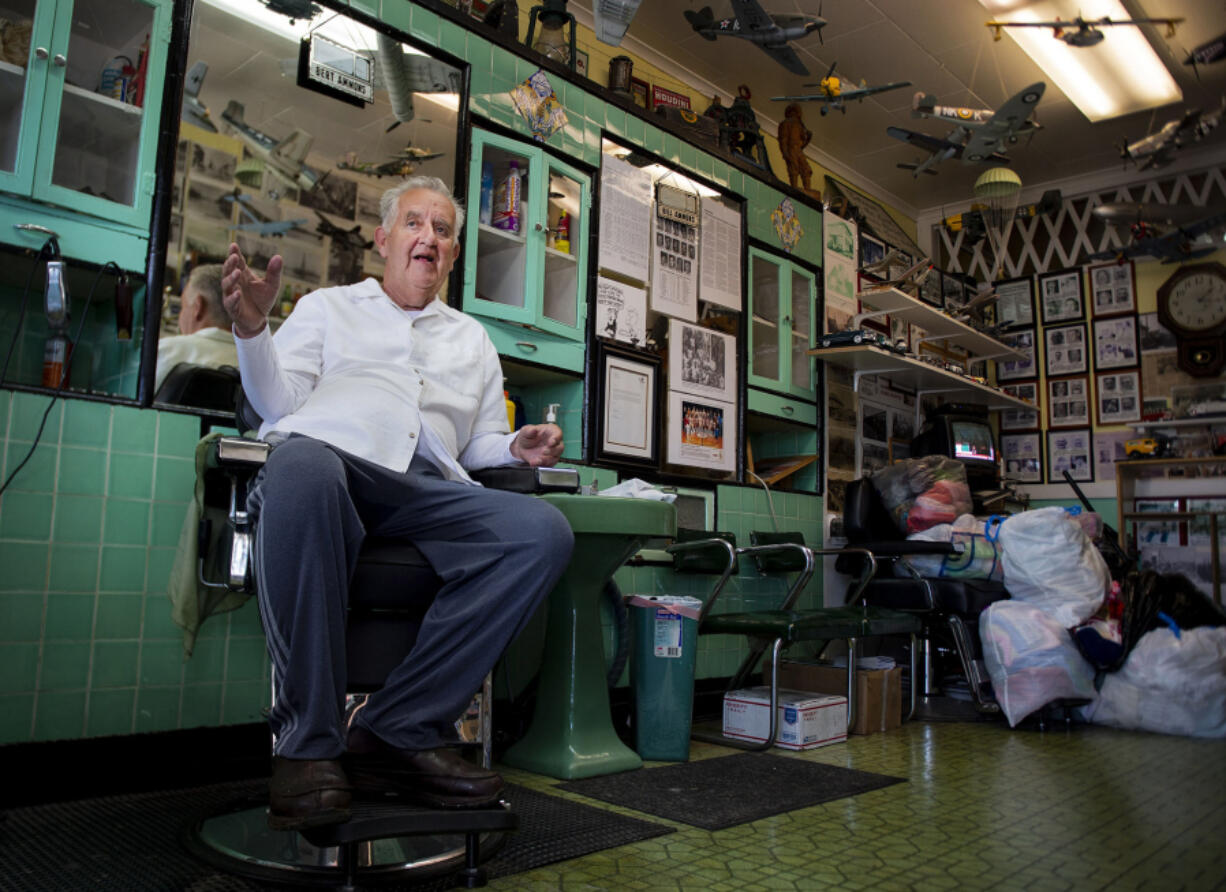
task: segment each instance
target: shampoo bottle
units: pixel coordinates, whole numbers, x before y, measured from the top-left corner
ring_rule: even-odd
[[[494,196],[493,225],[497,228],[515,233],[519,232],[521,187],[519,170],[517,161],[510,161],[508,175],[499,183]]]

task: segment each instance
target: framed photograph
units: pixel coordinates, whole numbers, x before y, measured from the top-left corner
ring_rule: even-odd
[[[1000,415],[1000,427],[1002,431],[1009,430],[1036,430],[1041,427],[1039,414],[1041,407],[1038,395],[1038,381],[1033,381],[1004,385],[1001,389],[1007,394],[1028,401],[1036,407],[1032,410],[1009,408],[1002,411]]]
[[[1084,373],[1088,371],[1088,355],[1087,332],[1085,323],[1049,327],[1044,330],[1045,344],[1045,372],[1048,377]]]
[[[1090,422],[1089,405],[1088,376],[1047,380],[1047,396],[1048,428],[1054,428],[1088,426]]]
[[[1037,432],[1021,434],[1002,434],[1000,440],[1004,471],[1004,475],[1009,481],[1017,483],[1042,483],[1042,453],[1041,434]]]
[[[1142,397],[1139,368],[1128,371],[1118,372],[1099,372],[1096,376],[1096,397],[1097,425],[1102,426],[1122,424],[1140,421],[1142,410]]]
[[[860,266],[863,267],[878,263],[884,259],[886,249],[884,243],[878,239],[863,232],[859,232],[859,238]]]
[[[577,74],[583,77],[590,77],[588,68],[589,64],[589,56],[587,52],[575,49],[575,65],[574,69]]]
[[[1132,260],[1121,263],[1113,262],[1092,266],[1088,270],[1091,304],[1095,317],[1136,312],[1135,281],[1135,269]]]
[[[1093,322],[1095,366],[1097,370],[1135,366],[1139,363],[1137,320],[1135,315],[1098,320]]]
[[[659,379],[660,357],[617,348],[597,341],[599,353],[597,459],[657,467],[659,458],[658,440],[659,422]]]
[[[1002,281],[996,284],[997,299],[995,303],[997,322],[1004,330],[1034,326],[1036,322],[1034,302],[1034,279],[1028,276],[1020,278]]]
[[[1022,354],[1020,359],[996,359],[997,377],[998,382],[1002,381],[1038,377],[1037,356],[1035,342],[1036,332],[1033,328],[1015,332],[1001,337],[1002,342]]]
[[[1177,349],[1177,342],[1174,334],[1160,323],[1156,312],[1143,313],[1138,316],[1138,333],[1140,350],[1142,354],[1163,351],[1172,351]]]
[[[943,304],[946,309],[955,309],[964,306],[967,301],[964,278],[958,274],[943,272],[940,275],[942,290]],[[936,276],[936,270],[929,273],[929,277]]]
[[[731,472],[735,471],[737,434],[736,427],[736,407],[732,404],[671,390],[668,395],[667,461],[672,464]]]
[[[939,272],[935,270],[931,270],[920,283],[919,297],[921,301],[938,308],[943,307],[942,281]]]
[[[1092,439],[1091,431],[1087,428],[1081,430],[1059,431],[1048,431],[1047,436],[1047,483],[1065,483],[1063,472],[1067,470],[1076,482],[1092,482],[1094,478]]]
[[[1039,298],[1043,323],[1048,324],[1081,320],[1084,316],[1083,279],[1080,268],[1063,270],[1038,276]]]
[[[633,102],[645,110],[649,108],[650,86],[647,82],[631,76],[630,81],[630,91]]]
[[[708,397],[735,404],[737,388],[737,374],[734,336],[695,325],[674,318],[669,320],[669,389]]]

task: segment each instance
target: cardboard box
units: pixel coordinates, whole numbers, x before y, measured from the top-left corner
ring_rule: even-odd
[[[901,666],[886,670],[870,670],[858,669],[856,673],[856,720],[851,732],[860,735],[890,730],[900,726],[902,717]],[[847,669],[810,661],[781,660],[779,669],[778,684],[789,689],[846,696],[847,686]],[[770,673],[769,661],[764,672]]]
[[[804,750],[845,741],[847,736],[846,721],[846,696],[814,694],[780,688],[778,692],[776,745],[785,749]],[[771,691],[767,685],[728,692],[724,695],[723,735],[737,739],[758,742],[765,741],[769,732],[768,711]]]

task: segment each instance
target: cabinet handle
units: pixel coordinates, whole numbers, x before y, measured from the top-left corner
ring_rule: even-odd
[[[534,352],[538,351],[538,347],[535,343],[521,341],[517,341],[515,346]]]
[[[53,62],[56,66],[61,67],[66,67],[66,57],[62,54],[56,54],[53,58]]]
[[[790,416],[794,414],[794,407],[788,405],[784,405],[781,410],[785,414]]]
[[[35,55],[37,59],[44,60],[48,58],[49,54],[47,49],[43,47],[37,47],[35,50]]]
[[[44,235],[50,238],[60,239],[61,237],[58,233],[48,228],[38,224],[26,223],[13,224],[15,228],[21,231],[36,232]]]
[[[539,232],[544,231],[544,226],[541,222],[537,222],[534,226],[535,230]]]

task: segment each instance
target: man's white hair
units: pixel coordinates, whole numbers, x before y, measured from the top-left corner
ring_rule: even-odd
[[[465,213],[463,206],[455,197],[446,183],[438,177],[423,175],[407,177],[398,184],[384,192],[380,201],[380,212],[383,228],[388,231],[393,227],[398,208],[399,199],[405,192],[417,189],[427,189],[437,193],[450,202],[455,212],[455,230],[458,234],[463,228]]]

